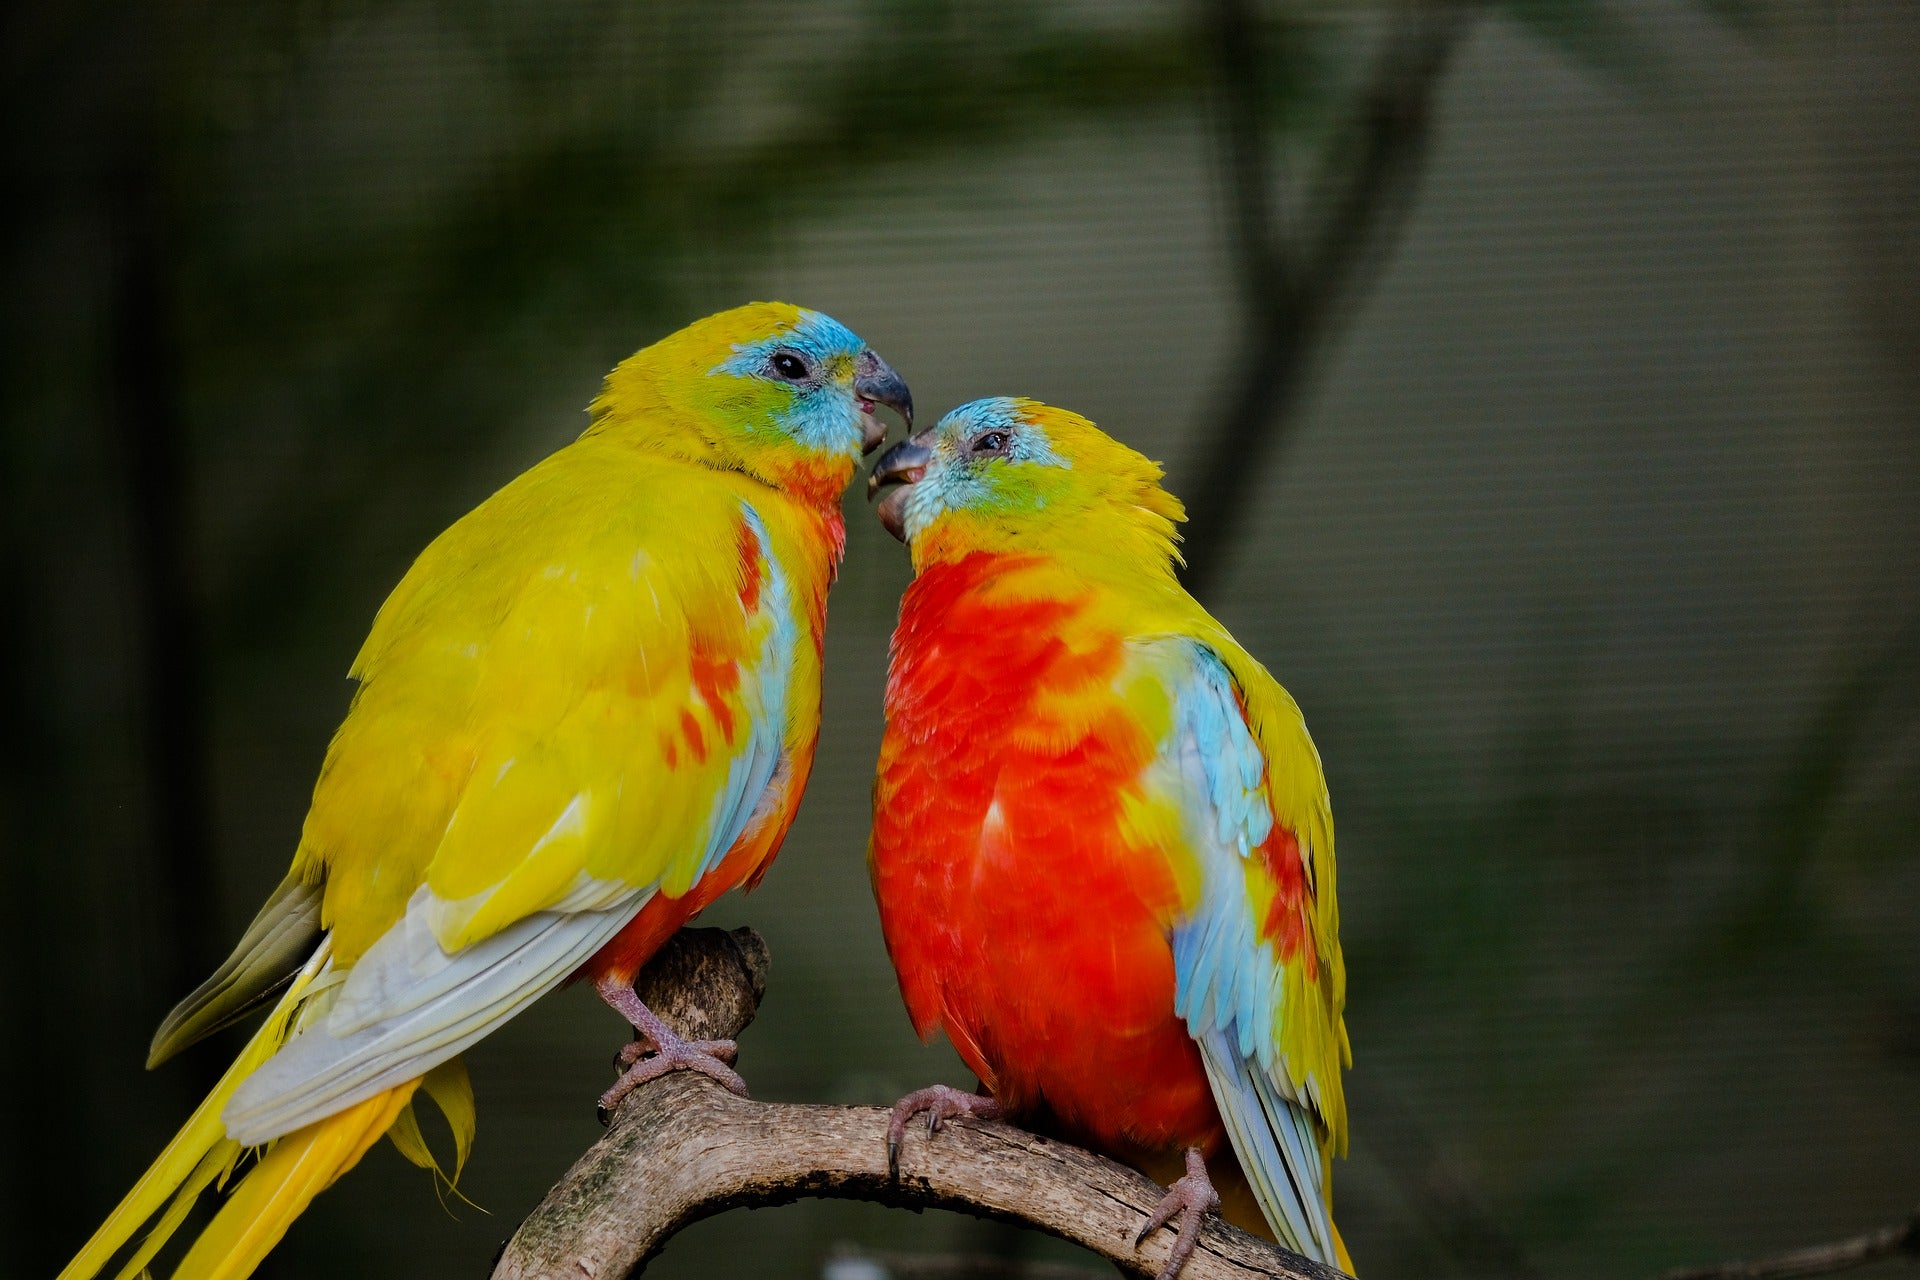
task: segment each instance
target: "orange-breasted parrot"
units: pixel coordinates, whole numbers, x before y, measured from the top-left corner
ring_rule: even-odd
[[[623,1077],[601,1101],[609,1107],[636,1084],[677,1067],[704,1071],[738,1090],[730,1042],[682,1042],[632,992],[632,977],[669,935],[726,889],[758,881],[786,835],[808,777],[819,729],[824,605],[844,548],[839,500],[863,453],[885,437],[876,404],[911,415],[909,390],[891,368],[837,320],[787,304],[755,303],[700,320],[632,356],[608,375],[583,435],[501,489],[431,542],[384,604],[351,670],[359,688],[326,756],[291,870],[224,966],[175,1010],[153,1040],[151,1066],[284,989],[265,1024],[159,1159],[61,1275],[63,1280],[95,1276],[147,1221],[155,1225],[120,1275],[138,1274],[211,1182],[227,1179],[250,1148],[260,1155],[175,1271],[177,1277],[246,1277],[302,1210],[385,1132],[416,1162],[432,1162],[410,1107],[421,1090],[449,1115],[463,1162],[475,1126],[471,1092],[457,1055],[559,984],[584,976],[637,1030]]]
[[[1179,1236],[1163,1276],[1178,1273],[1210,1208],[1315,1260],[1352,1271],[1330,1213],[1329,1162],[1346,1147],[1344,969],[1338,936],[1333,827],[1321,762],[1294,699],[1176,581],[1176,527],[1184,509],[1160,484],[1161,468],[1073,413],[1027,400],[990,398],[966,405],[882,455],[869,482],[883,523],[909,546],[914,572],[893,640],[869,863],[886,940],[913,1024],[923,1037],[943,1028],[984,1088],[978,1095],[939,1086],[906,1097],[894,1110],[893,1153],[912,1114],[1003,1116],[1114,1156],[1173,1187],[1140,1236],[1179,1218]]]

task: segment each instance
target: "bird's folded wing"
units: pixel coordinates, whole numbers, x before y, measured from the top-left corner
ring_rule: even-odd
[[[238,1020],[290,982],[311,955],[322,932],[320,886],[308,883],[297,872],[289,874],[269,897],[227,960],[204,982],[171,1011],[154,1036],[146,1066],[151,1069],[191,1045]]]
[[[1346,1043],[1337,993],[1338,943],[1322,936],[1316,916],[1319,894],[1332,894],[1331,879],[1316,885],[1317,867],[1332,867],[1331,822],[1319,765],[1302,723],[1293,733],[1283,719],[1293,702],[1244,653],[1180,635],[1136,645],[1136,664],[1152,673],[1169,695],[1165,730],[1143,782],[1148,797],[1178,813],[1196,888],[1190,907],[1173,929],[1177,1009],[1200,1047],[1212,1090],[1237,1153],[1267,1217],[1291,1249],[1333,1265],[1337,1259],[1326,1191],[1325,1154],[1343,1141],[1344,1117],[1340,1075]],[[1298,793],[1308,801],[1289,810],[1285,799]],[[1244,682],[1228,660],[1247,663]]]
[[[223,1114],[232,1137],[249,1144],[278,1136],[429,1070],[479,1040],[576,971],[657,893],[679,896],[716,864],[752,821],[785,750],[788,679],[796,640],[786,584],[758,515],[736,503],[722,549],[707,545],[706,578],[662,570],[647,546],[621,546],[617,575],[604,564],[558,564],[528,578],[478,651],[454,655],[478,666],[458,682],[486,712],[483,731],[470,733],[472,757],[425,869],[401,913],[304,1012],[298,1033],[238,1091]],[[403,664],[374,673],[335,745],[351,740],[353,717],[380,711],[384,683],[407,677]],[[434,646],[419,646],[429,663],[447,660]],[[606,554],[592,543],[580,555]]]
[[[632,917],[632,910],[618,908],[586,913],[541,912],[451,954],[433,942],[425,910],[413,910],[361,958],[338,991],[344,996],[368,977],[373,991],[394,1001],[369,1020],[364,999],[356,1003],[364,1013],[339,1034],[331,1024],[341,1001],[310,1006],[316,1012],[285,1046],[247,1079],[221,1114],[230,1137],[246,1146],[264,1143],[419,1076],[477,1042],[569,976]]]

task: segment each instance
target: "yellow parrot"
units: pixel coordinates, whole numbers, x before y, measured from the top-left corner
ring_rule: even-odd
[[[877,404],[911,421],[911,394],[896,373],[837,320],[788,304],[755,303],[703,319],[637,353],[608,375],[584,435],[505,486],[432,542],[385,603],[351,670],[359,689],[327,753],[291,869],[225,964],[168,1017],[153,1041],[150,1067],[283,991],[264,1024],[152,1167],[61,1274],[61,1280],[97,1276],[147,1222],[154,1224],[118,1274],[141,1273],[205,1189],[253,1163],[173,1274],[197,1280],[248,1276],[306,1206],[385,1133],[416,1163],[433,1164],[411,1109],[418,1090],[444,1110],[456,1134],[456,1177],[474,1134],[473,1096],[457,1055],[569,977],[584,976],[637,1031],[624,1076],[600,1101],[609,1108],[636,1085],[673,1069],[700,1070],[741,1091],[730,1042],[682,1042],[632,992],[632,977],[668,936],[728,888],[758,881],[790,828],[818,738],[825,600],[844,548],[840,498],[862,454],[885,438]]]

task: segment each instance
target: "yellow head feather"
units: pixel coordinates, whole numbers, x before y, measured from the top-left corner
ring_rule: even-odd
[[[917,482],[894,498],[917,565],[979,549],[1047,551],[1083,561],[1119,558],[1132,572],[1170,576],[1179,559],[1177,524],[1186,517],[1181,502],[1161,486],[1162,466],[1106,434],[1088,419],[1071,411],[1027,399],[991,398],[962,405],[904,447],[925,450],[928,459]]]
[[[771,485],[836,503],[860,456],[863,440],[862,405],[854,384],[865,346],[856,335],[831,317],[784,302],[754,302],[700,319],[626,359],[610,373],[592,407],[588,434],[605,434],[647,451],[719,469],[743,472]],[[782,376],[778,362],[793,357],[804,377]]]

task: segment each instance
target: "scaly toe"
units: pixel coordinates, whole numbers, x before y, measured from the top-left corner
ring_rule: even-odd
[[[645,1056],[656,1051],[650,1040],[635,1039],[622,1046],[617,1052],[614,1058],[614,1070],[622,1074]]]
[[[733,1040],[699,1040],[683,1042],[684,1047],[693,1054],[712,1058],[729,1065],[736,1061],[738,1052],[737,1042]]]
[[[737,1043],[731,1040],[699,1041],[692,1042],[673,1040],[654,1050],[640,1048],[630,1054],[641,1042],[622,1048],[619,1056],[622,1061],[631,1063],[619,1080],[600,1097],[596,1111],[605,1125],[622,1100],[637,1087],[676,1071],[691,1071],[708,1076],[738,1096],[749,1096],[744,1081],[729,1064],[737,1058]]]
[[[1206,1172],[1204,1162],[1198,1150],[1189,1148],[1185,1156],[1187,1173],[1170,1186],[1134,1241],[1136,1250],[1152,1232],[1177,1220],[1177,1235],[1171,1251],[1156,1280],[1175,1280],[1196,1248],[1206,1215],[1219,1212],[1221,1202]]]
[[[738,1052],[737,1042],[730,1040],[703,1040],[680,1042],[690,1053],[711,1057],[729,1065],[736,1061]],[[636,1039],[624,1045],[616,1052],[614,1064],[616,1071],[625,1072],[639,1062],[658,1051],[655,1045],[648,1039]]]
[[[964,1092],[946,1085],[934,1085],[910,1093],[894,1104],[889,1117],[888,1138],[888,1162],[890,1178],[899,1178],[899,1153],[904,1140],[906,1124],[918,1113],[926,1111],[929,1141],[938,1130],[941,1120],[966,1115],[989,1120],[1000,1118],[1004,1111],[998,1102],[989,1096]]]

